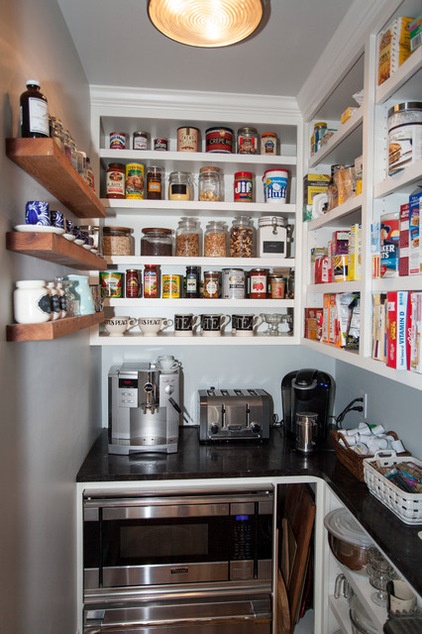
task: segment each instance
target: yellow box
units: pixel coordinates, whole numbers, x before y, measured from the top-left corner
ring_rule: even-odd
[[[341,124],[344,124],[352,115],[358,108],[358,107],[349,106],[341,115]]]
[[[394,20],[380,36],[379,40],[378,85],[380,85],[388,79],[403,63],[411,55],[409,25],[415,19],[412,17],[402,17]]]

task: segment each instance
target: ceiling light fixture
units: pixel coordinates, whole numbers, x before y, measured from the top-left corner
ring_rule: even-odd
[[[189,46],[211,48],[228,46],[244,40],[257,30],[263,17],[264,9],[262,0],[148,0],[148,14],[152,23],[162,34],[175,41]]]

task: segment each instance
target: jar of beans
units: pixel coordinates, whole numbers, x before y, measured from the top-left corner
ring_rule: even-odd
[[[108,256],[116,255],[117,256],[121,256],[134,255],[134,243],[133,230],[132,228],[111,226],[105,226],[103,229],[103,255]]]
[[[228,237],[228,227],[224,221],[209,221],[206,227],[204,237],[204,257],[225,257],[229,254],[227,253]]]
[[[182,217],[179,222],[176,232],[176,256],[193,257],[191,256],[197,257],[201,255],[202,232],[198,218]]]
[[[246,216],[240,216],[235,218],[234,218],[230,232],[230,256],[242,258],[245,257],[254,257],[255,251],[255,230],[252,219]]]

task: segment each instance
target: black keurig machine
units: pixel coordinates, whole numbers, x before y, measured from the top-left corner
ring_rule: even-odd
[[[288,437],[296,437],[296,413],[313,412],[318,415],[317,421],[318,427],[317,440],[325,440],[327,436],[330,416],[332,417],[335,393],[335,381],[328,373],[310,368],[305,368],[288,373],[282,380],[281,389],[283,416],[285,432]]]

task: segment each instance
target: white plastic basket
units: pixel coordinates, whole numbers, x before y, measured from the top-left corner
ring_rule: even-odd
[[[364,459],[363,463],[364,471],[364,479],[370,492],[403,521],[404,523],[413,525],[422,524],[422,494],[411,494],[404,491],[389,480],[372,465],[376,464],[382,467],[390,468],[405,462],[411,462],[422,468],[422,462],[410,456],[404,457],[398,457],[394,451],[377,452],[372,458]]]

